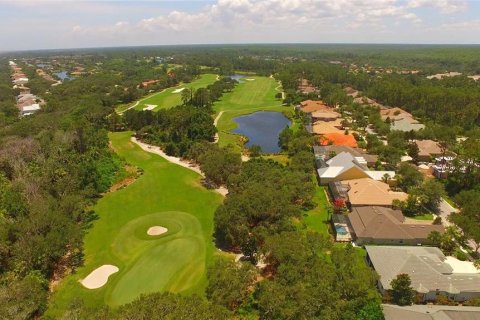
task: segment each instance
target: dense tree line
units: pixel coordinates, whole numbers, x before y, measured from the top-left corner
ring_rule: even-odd
[[[74,269],[83,262],[82,245],[84,231],[95,217],[95,213],[88,210],[100,193],[107,191],[123,164],[109,149],[105,117],[113,110],[102,103],[102,93],[98,92],[97,77],[93,76],[88,79],[79,79],[52,89],[46,100],[53,106],[33,116],[19,119],[1,129],[0,136],[0,300],[1,314],[11,319],[24,319],[36,317],[45,309],[47,293],[50,280]]]
[[[11,72],[10,67],[6,60],[1,60],[0,63],[0,125],[3,126],[17,119],[18,114],[18,110],[16,106],[15,95],[16,92],[12,88],[12,83],[10,77]]]

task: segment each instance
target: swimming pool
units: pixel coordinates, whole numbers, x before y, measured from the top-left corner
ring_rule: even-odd
[[[335,227],[337,235],[338,234],[343,235],[347,235],[348,233],[347,229],[343,226],[337,225]]]

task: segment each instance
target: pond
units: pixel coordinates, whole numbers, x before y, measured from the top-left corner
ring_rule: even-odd
[[[74,78],[70,76],[67,71],[62,71],[54,73],[61,81],[67,80],[65,79],[70,80]]]
[[[262,149],[262,153],[276,153],[280,152],[280,148],[278,145],[278,141],[279,135],[283,129],[291,124],[290,120],[281,113],[279,112],[269,112],[261,111],[246,115],[233,118],[233,122],[237,123],[238,127],[232,131],[232,132],[246,136],[249,140],[245,147],[249,147],[255,145],[259,145]]]

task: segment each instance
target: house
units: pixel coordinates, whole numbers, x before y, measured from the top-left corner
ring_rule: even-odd
[[[406,118],[397,121],[393,121],[391,124],[391,130],[404,131],[402,132],[418,131],[425,128],[425,125],[424,125],[420,123],[416,120],[412,118]]]
[[[355,148],[347,146],[335,145],[328,145],[326,146],[314,146],[313,151],[316,157],[322,157],[327,160],[342,152],[348,152],[354,157],[358,159],[363,158],[363,160],[358,160],[362,163],[366,163],[367,167],[371,167],[375,165],[379,157],[376,155],[367,154],[366,152],[359,148]]]
[[[142,88],[148,87],[148,86],[156,84],[159,81],[157,80],[144,80],[139,87]]]
[[[359,178],[361,179],[347,180],[341,182],[347,189],[347,194],[348,198],[347,201],[351,207],[364,206],[375,206],[392,207],[392,202],[395,200],[405,201],[409,196],[403,192],[392,191],[387,183],[369,178]]]
[[[334,121],[341,117],[341,115],[337,112],[330,110],[318,110],[320,111],[315,111],[311,113],[312,119],[314,121],[326,121],[324,122]]]
[[[443,157],[439,157],[435,158],[435,164],[431,167],[433,176],[434,176],[440,179],[443,179],[447,177],[449,172],[453,171],[453,165],[452,163],[455,158],[452,156],[447,156]]]
[[[333,133],[337,133],[344,134],[344,131],[341,119],[334,119],[336,120],[328,121],[316,121],[313,125],[313,133],[320,135],[330,134]]]
[[[301,79],[299,84],[298,87],[298,91],[299,91],[304,94],[307,94],[314,93],[318,92],[318,88],[314,86],[313,87],[307,79]]]
[[[363,158],[356,158],[348,152],[342,152],[327,161],[321,158],[316,159],[318,180],[320,184],[325,185],[332,181],[353,180],[351,179],[369,178],[381,180],[384,175],[387,174],[393,179],[395,175],[395,171],[373,171],[369,170]]]
[[[418,156],[419,161],[425,162],[429,162],[430,161],[432,157],[437,157],[442,155],[442,150],[437,142],[432,140],[416,140],[415,143],[418,147],[419,151]]]
[[[416,245],[431,244],[428,235],[433,231],[443,232],[444,228],[440,225],[412,223],[407,223],[405,218],[400,210],[394,210],[390,208],[378,206],[358,206],[352,208],[352,210],[348,215],[352,233],[357,245],[371,244],[382,245],[400,245],[404,244],[411,245]]]
[[[480,297],[480,271],[473,266],[473,263],[469,262],[460,261],[452,257],[446,257],[439,248],[432,247],[410,246],[365,246],[367,253],[367,261],[376,271],[379,275],[378,287],[382,294],[385,294],[387,290],[392,290],[391,281],[396,278],[398,274],[409,274],[412,286],[420,298],[424,301],[435,301],[440,293],[445,295],[452,300],[459,302]]]
[[[430,305],[396,306],[398,305],[383,304],[382,307],[385,318],[385,320],[404,320],[408,319],[421,320],[480,320],[480,307],[460,306]]]
[[[390,108],[382,110],[380,110],[380,114],[383,121],[384,121],[388,118],[393,121],[395,120],[399,120],[403,119],[407,117],[410,118],[414,118],[411,114],[404,110],[400,108],[396,107],[392,108]]]
[[[413,118],[411,114],[400,108],[397,107],[381,110],[380,111],[381,117],[385,122],[389,118],[391,125],[391,130],[396,130],[406,132],[413,131],[417,131],[421,129],[425,128],[425,126]]]
[[[320,144],[323,145],[337,145],[353,147],[358,147],[357,142],[355,138],[352,134],[346,134],[338,132],[334,132],[330,133],[327,133],[321,136],[320,139]]]
[[[302,101],[298,107],[302,112],[307,113],[311,113],[317,111],[326,111],[330,109],[330,108],[321,101],[319,100],[304,100],[306,101]]]
[[[30,115],[40,110],[41,108],[39,104],[37,103],[35,103],[33,104],[21,107],[21,115],[24,116]]]

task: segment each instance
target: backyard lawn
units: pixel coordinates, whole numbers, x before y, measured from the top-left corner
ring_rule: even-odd
[[[218,122],[217,126],[219,133],[219,142],[220,146],[225,146],[231,143],[239,152],[243,146],[240,135],[230,132],[237,127],[232,119],[237,116],[252,113],[258,111],[276,111],[288,113],[292,113],[292,108],[283,106],[281,99],[274,98],[276,94],[282,90],[278,83],[274,78],[257,76],[250,76],[247,78],[243,78],[233,91],[223,95],[222,99],[214,104],[214,109],[216,113],[223,112]]]
[[[193,89],[197,89],[206,87],[216,81],[217,75],[211,74],[202,74],[199,78],[195,80],[190,83],[181,84],[175,87],[168,88],[159,92],[150,95],[138,101],[138,104],[134,103],[127,106],[122,106],[117,109],[118,112],[122,112],[131,106],[136,104],[135,109],[140,110],[150,107],[153,111],[157,111],[161,109],[171,108],[178,105],[182,104],[181,97],[181,90],[184,88]]]
[[[322,234],[329,234],[329,214],[331,205],[330,204],[327,197],[325,187],[317,185],[315,195],[313,200],[317,205],[316,207],[304,213],[303,221],[308,231],[313,231],[318,232]]]
[[[106,304],[113,306],[129,302],[143,293],[165,291],[203,294],[207,282],[205,274],[206,266],[214,253],[212,238],[214,211],[222,201],[222,197],[213,191],[209,191],[203,188],[198,174],[185,168],[170,163],[159,156],[144,151],[130,141],[131,132],[110,133],[110,140],[115,151],[129,163],[143,169],[144,173],[137,181],[123,189],[105,195],[93,209],[98,214],[98,218],[87,232],[85,239],[85,265],[63,280],[55,290],[45,318],[58,318],[75,298],[82,298],[86,306],[98,306]],[[104,264],[110,264],[119,268],[118,272],[110,276],[106,285],[97,289],[87,289],[78,282],[94,270]],[[147,230],[153,226],[161,226],[169,229],[165,234],[154,236],[147,235]]]

